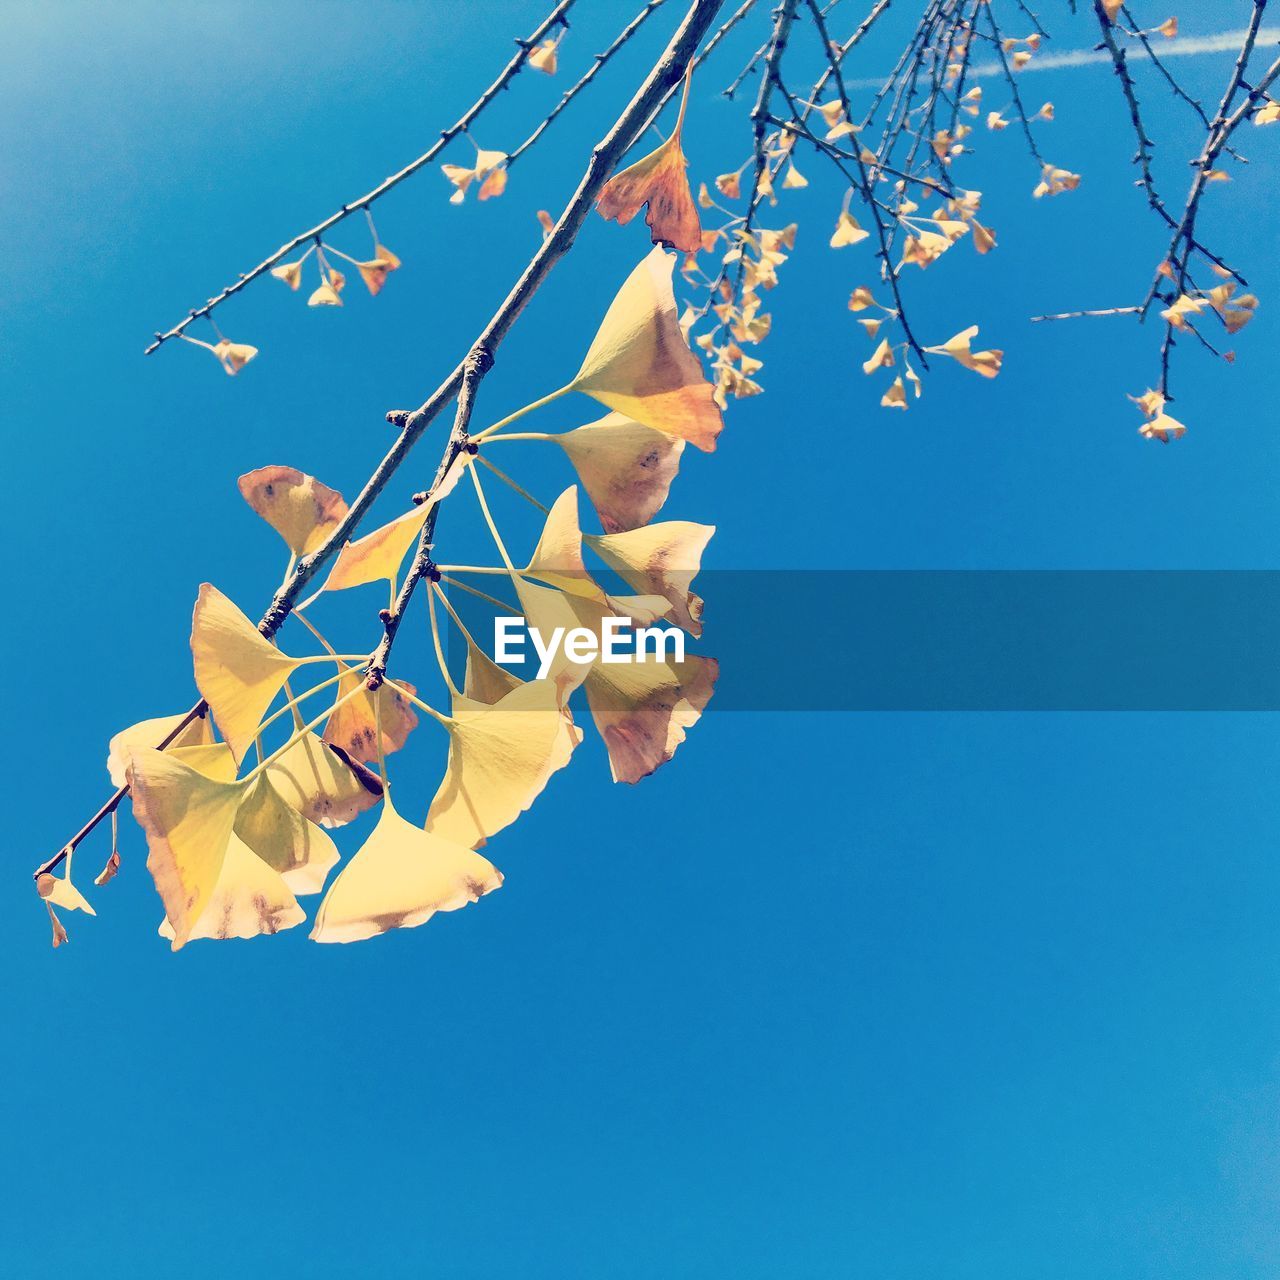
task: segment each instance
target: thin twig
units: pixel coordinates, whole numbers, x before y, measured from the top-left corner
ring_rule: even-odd
[[[199,308],[194,309],[180,322],[164,333],[157,332],[154,340],[143,352],[148,356],[166,342],[182,334],[194,320],[211,314],[213,310],[303,245],[317,241],[324,233],[356,212],[364,210],[407,178],[435,159],[452,140],[466,131],[523,68],[532,50],[555,25],[567,26],[566,14],[576,0],[560,0],[529,37],[517,41],[518,51],[476,102],[421,155],[359,198],[343,204],[339,210],[309,229],[298,234]]]

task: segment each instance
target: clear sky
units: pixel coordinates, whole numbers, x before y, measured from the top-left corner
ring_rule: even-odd
[[[280,575],[278,545],[237,496],[235,476],[264,463],[292,463],[352,494],[390,440],[384,410],[418,404],[453,364],[538,242],[535,208],[561,209],[594,143],[677,20],[676,0],[514,173],[503,199],[453,209],[439,172],[423,172],[377,209],[382,237],[405,261],[381,297],[322,314],[268,280],[220,312],[225,333],[263,351],[237,380],[185,346],[142,359],[145,340],[287,237],[400,165],[473,99],[542,6],[479,4],[97,4],[7,4],[0,54],[0,205],[8,250],[0,301],[0,402],[7,427],[5,718],[13,730],[3,923],[0,1274],[293,1275],[873,1277],[877,1280],[1248,1280],[1280,1274],[1276,722],[1264,714],[708,714],[671,765],[636,788],[614,786],[594,735],[523,820],[490,846],[506,886],[467,911],[355,947],[313,947],[302,934],[167,951],[139,832],[122,824],[124,869],[56,954],[28,875],[105,795],[105,741],[118,727],[192,702],[187,632],[197,584],[211,580],[256,616]],[[996,383],[942,368],[908,415],[886,413],[858,367],[867,344],[843,307],[871,259],[825,249],[839,196],[817,178],[777,213],[802,227],[773,304],[762,397],[735,405],[716,455],[687,457],[666,513],[718,525],[707,563],[717,568],[1276,568],[1277,132],[1244,131],[1249,168],[1212,193],[1211,226],[1263,299],[1232,368],[1187,350],[1174,385],[1188,437],[1170,448],[1141,441],[1129,402],[1155,375],[1155,335],[1118,320],[1035,327],[1031,313],[1134,301],[1163,250],[1126,164],[1133,146],[1107,69],[1082,66],[1026,78],[1028,97],[1057,103],[1045,153],[1085,177],[1075,194],[1032,203],[1036,172],[1012,131],[987,139],[970,172],[1001,247],[980,261],[964,247],[908,284],[933,342],[972,322],[1008,356]],[[565,381],[646,236],[594,219],[507,344],[481,404],[490,419]],[[475,135],[486,148],[512,146],[631,7],[583,4],[554,81],[525,75]],[[718,93],[762,38],[757,24],[695,86],[686,139],[696,177],[709,178],[746,158],[748,124]],[[423,730],[395,766],[418,817],[440,773],[440,745]],[[1192,33],[1243,25],[1247,4],[1199,2],[1176,7]],[[369,640],[374,592],[327,614],[352,646]],[[427,480],[437,450],[429,440],[380,508],[389,517]],[[569,482],[567,470],[540,454],[511,465],[543,495]],[[1089,25],[1045,0],[1059,48],[1090,47]],[[1181,63],[1195,90],[1213,99],[1229,54]],[[762,599],[781,663],[815,661]],[[450,508],[440,536],[476,549],[475,522]],[[562,402],[544,420],[559,429],[597,416],[591,404]],[[891,62],[890,41],[868,44],[853,73],[874,76]],[[405,673],[430,681],[421,633],[404,650]],[[96,840],[79,857],[83,883],[107,849]],[[363,253],[360,225],[334,240]],[[1161,129],[1173,108],[1149,92]],[[1170,192],[1188,180],[1170,155]]]

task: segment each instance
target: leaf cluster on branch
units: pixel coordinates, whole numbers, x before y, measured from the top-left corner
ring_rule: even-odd
[[[862,373],[882,380],[881,405],[903,411],[922,394],[931,356],[988,379],[1000,374],[1004,351],[979,345],[977,324],[934,342],[907,303],[908,281],[965,244],[984,257],[999,246],[978,190],[959,183],[976,162],[974,137],[1021,136],[1033,168],[1032,197],[1070,196],[1082,176],[1048,159],[1039,141],[1058,109],[1029,103],[1021,74],[1038,59],[1049,33],[1023,0],[925,0],[891,72],[866,100],[853,98],[848,60],[891,7],[876,0],[843,37],[832,33],[840,0],[781,0],[771,10],[746,0],[715,27],[721,0],[693,0],[658,60],[592,156],[560,217],[538,210],[543,241],[466,354],[418,409],[388,412],[397,439],[351,502],[320,480],[289,467],[262,467],[240,478],[244,499],[283,539],[289,556],[282,584],[257,624],[211,584],[200,586],[190,636],[198,701],[184,714],[147,719],[112,738],[107,766],[116,792],[34,875],[58,946],[68,937],[56,910],[94,910],[70,877],[76,847],[109,817],[113,845],[96,885],[120,872],[117,811],[131,795],[171,943],[275,933],[305,919],[298,897],[324,892],[311,932],[318,941],[359,940],[470,904],[503,882],[486,851],[569,762],[584,733],[569,704],[580,689],[617,781],[636,782],[670,760],[713,696],[715,660],[654,655],[623,670],[560,655],[545,676],[525,683],[489,659],[454,607],[446,586],[522,616],[541,631],[601,631],[610,617],[701,632],[702,602],[691,589],[713,529],[690,521],[656,521],[688,444],[713,452],[729,400],[761,392],[759,348],[773,328],[766,301],[795,249],[799,227],[772,212],[821,176],[835,181],[829,249],[861,263],[847,302],[867,343]],[[1259,306],[1241,274],[1207,245],[1199,227],[1205,194],[1229,179],[1237,128],[1280,121],[1270,90],[1280,63],[1252,72],[1266,0],[1250,0],[1250,22],[1218,106],[1210,115],[1175,79],[1155,46],[1179,38],[1176,17],[1143,27],[1120,0],[1091,0],[1092,17],[1137,140],[1138,185],[1168,238],[1140,304],[1056,315],[1158,315],[1163,331],[1157,387],[1135,395],[1146,437],[1169,441],[1186,429],[1167,412],[1171,353],[1183,337],[1222,357],[1206,326],[1237,334]],[[461,138],[474,154],[438,161],[453,203],[505,196],[511,170],[664,3],[648,0],[517,147],[483,149],[472,134],[487,106],[527,67],[552,76],[571,52],[568,0],[560,0],[479,99],[411,164],[296,237],[156,339],[148,353],[176,338],[208,349],[235,376],[260,353],[218,330],[213,313],[259,277],[270,276],[317,307],[342,307],[347,263],[376,298],[402,262],[379,238],[370,207]],[[642,218],[652,247],[622,284],[576,374],[502,420],[474,429],[480,390],[505,337],[594,208],[624,228]],[[755,76],[742,164],[691,183],[683,143],[695,121],[690,84],[730,33],[762,21],[760,45],[724,93],[731,100]],[[1133,61],[1181,102],[1203,136],[1183,206],[1168,204],[1157,186]],[[307,614],[315,599],[382,582],[388,597],[367,650],[340,654]],[[452,405],[453,423],[432,480],[410,507],[362,534],[362,521],[431,423]],[[578,484],[543,502],[493,460],[495,448],[551,443],[571,465],[602,532],[583,530]],[[411,781],[390,782],[387,764],[423,718],[447,734],[448,766],[418,825]],[[396,639],[421,588],[437,660],[440,696],[429,699],[391,663]],[[493,543],[493,564],[441,562],[439,518],[447,500],[475,500]],[[543,532],[526,559],[504,540],[485,488],[496,480],[542,512]],[[569,394],[588,397],[608,412],[567,432],[510,428]],[[381,805],[374,829],[324,890],[341,856],[328,832]],[[368,257],[339,249],[332,232],[359,211],[368,222]],[[461,688],[445,663],[443,632],[452,626],[468,654]],[[672,127],[647,154],[630,156],[679,95]],[[607,592],[587,558],[624,581],[631,595]],[[197,320],[213,326],[212,343],[187,332]],[[679,264],[683,312],[673,286]]]

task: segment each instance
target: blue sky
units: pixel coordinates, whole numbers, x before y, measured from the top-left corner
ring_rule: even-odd
[[[671,765],[637,788],[615,787],[593,737],[522,822],[491,846],[507,885],[475,908],[362,946],[316,948],[299,936],[167,952],[138,832],[124,824],[124,870],[56,955],[27,875],[105,794],[105,740],[120,726],[193,700],[186,632],[198,583],[211,580],[256,616],[282,570],[275,541],[237,496],[234,477],[266,462],[299,465],[351,495],[389,442],[384,410],[418,403],[452,365],[538,242],[535,208],[561,208],[595,142],[676,20],[675,1],[515,172],[504,199],[452,209],[440,174],[425,171],[377,209],[382,237],[406,263],[381,297],[320,314],[269,280],[224,309],[223,330],[263,354],[234,381],[194,348],[140,357],[147,338],[293,233],[412,157],[472,99],[538,11],[484,0],[465,23],[444,5],[10,5],[0,63],[0,194],[10,249],[0,301],[0,390],[8,432],[6,719],[23,730],[12,764],[8,891],[0,895],[6,1047],[0,1117],[11,1187],[0,1205],[0,1271],[15,1275],[427,1274],[1169,1280],[1274,1276],[1280,1266],[1277,1220],[1277,736],[1271,715],[708,714]],[[707,563],[717,568],[1277,568],[1273,389],[1277,240],[1272,212],[1278,132],[1245,131],[1249,168],[1211,194],[1210,227],[1264,301],[1230,368],[1186,350],[1174,384],[1188,437],[1167,449],[1139,440],[1129,402],[1155,375],[1155,336],[1120,320],[1033,327],[1029,314],[1133,301],[1163,250],[1126,165],[1132,145],[1104,67],[1043,72],[1026,91],[1058,104],[1042,142],[1049,159],[1085,174],[1077,193],[1032,203],[1036,173],[1011,131],[983,142],[969,174],[1001,243],[985,260],[959,250],[908,284],[930,342],[974,322],[1007,359],[994,384],[947,367],[907,415],[884,413],[858,367],[867,345],[843,307],[870,260],[824,248],[840,197],[817,178],[777,213],[802,226],[773,305],[762,398],[736,404],[716,455],[687,457],[666,513],[718,525]],[[504,348],[481,409],[492,420],[571,376],[612,290],[647,247],[642,231],[592,221]],[[686,140],[696,177],[710,177],[746,158],[747,124],[717,93],[761,37],[753,29],[695,87]],[[587,5],[563,50],[560,80],[524,77],[475,134],[485,147],[513,145],[624,13]],[[393,776],[424,805],[438,778],[441,746],[422,731]],[[374,627],[375,593],[324,615],[352,646]],[[1184,31],[1241,25],[1246,4],[1180,5]],[[428,440],[381,508],[393,515],[435,466]],[[543,495],[570,478],[541,454],[511,465]],[[1228,63],[1221,54],[1181,64],[1208,100]],[[759,618],[789,662],[802,642],[764,603]],[[450,507],[440,535],[477,549],[476,521]],[[1064,49],[1093,42],[1055,3],[1049,22]],[[554,429],[596,417],[590,404],[561,402],[544,419]],[[430,673],[421,633],[404,646],[405,673]],[[867,44],[858,75],[888,66],[889,38]],[[1159,136],[1181,117],[1150,91]],[[1171,149],[1162,169],[1175,193],[1187,179]],[[79,880],[106,851],[99,842],[81,854]],[[518,544],[533,528],[504,506]],[[359,225],[335,243],[363,251]]]

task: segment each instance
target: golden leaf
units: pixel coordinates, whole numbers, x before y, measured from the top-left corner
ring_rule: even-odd
[[[240,477],[237,483],[240,493],[251,508],[278,532],[292,552],[298,556],[309,554],[320,547],[347,514],[347,505],[339,492],[294,468],[276,465],[259,468]]]
[[[334,306],[341,307],[343,303],[339,295],[345,284],[345,277],[342,272],[335,269],[329,269],[323,276],[321,284],[309,296],[307,305],[311,307],[326,306]]]
[[[383,682],[374,693],[367,690],[336,708],[327,721],[322,737],[324,742],[345,752],[352,760],[367,763],[378,759],[378,741],[377,726],[380,715],[382,732],[381,743],[384,756],[400,749],[419,722],[411,703],[397,690]],[[343,665],[343,677],[338,683],[338,699],[365,683],[364,673]],[[396,684],[416,695],[416,687],[407,681],[400,680]]]
[[[203,583],[193,613],[191,643],[197,687],[210,708],[238,764],[253,741],[259,723],[286,680],[299,663],[276,649],[229,599],[210,584]]]
[[[567,731],[556,683],[545,678],[520,685],[490,706],[455,698],[453,714],[445,723],[450,739],[447,771],[428,811],[426,831],[471,849],[504,828],[530,807],[553,773],[565,766],[581,738],[580,730]]]
[[[694,636],[700,636],[703,601],[691,591],[691,582],[700,569],[702,555],[716,527],[687,521],[665,521],[621,533],[586,536],[586,542],[599,557],[638,593],[662,596],[672,603],[671,620]]]
[[[68,873],[59,877],[47,872],[37,877],[36,886],[39,896],[49,904],[67,910],[79,910],[92,917],[97,913],[72,882]]]
[[[843,210],[839,215],[836,229],[830,241],[830,247],[837,248],[858,243],[868,237],[869,233],[863,229],[851,213]]]
[[[1045,163],[1042,168],[1042,178],[1033,191],[1033,196],[1038,199],[1046,195],[1055,195],[1076,189],[1080,181],[1080,175]]]
[[[899,376],[895,378],[889,389],[883,395],[880,402],[881,407],[897,408],[906,410],[908,406],[903,379]]]
[[[975,325],[965,329],[951,338],[944,345],[925,348],[928,352],[949,356],[963,366],[987,378],[994,378],[1000,372],[1003,354],[1002,350],[972,351],[970,345],[972,338],[979,332],[979,327]]]
[[[248,787],[240,803],[234,826],[235,835],[280,877],[293,894],[318,893],[339,856],[331,838],[317,825],[309,821],[285,800],[274,784],[273,769],[269,769]]]
[[[46,906],[52,929],[52,947],[55,949],[68,942],[68,935],[60,920],[50,905],[46,902]]]
[[[639,423],[687,440],[703,451],[712,452],[723,423],[701,365],[680,333],[672,284],[675,257],[658,248],[653,250],[629,276],[608,310],[579,371],[569,388],[586,394]]]
[[[600,420],[552,437],[571,461],[607,533],[633,529],[648,522],[664,504],[677,471],[686,441],[612,412]]]
[[[370,294],[376,297],[385,285],[388,274],[400,268],[401,263],[397,256],[379,243],[375,243],[375,257],[368,261],[357,263],[357,268]]]
[[[243,789],[239,784],[223,782],[207,777],[173,755],[139,747],[131,751],[128,778],[132,791],[134,814],[146,834],[149,850],[147,864],[173,929],[172,949],[181,949],[212,898],[223,867]]]
[[[696,253],[701,243],[700,220],[687,177],[687,161],[682,149],[681,140],[693,66],[690,62],[676,124],[671,135],[654,151],[612,177],[601,190],[596,201],[597,209],[604,218],[625,225],[647,204],[646,220],[654,245],[665,244],[685,253]]]
[[[303,258],[293,262],[281,264],[272,268],[270,274],[275,278],[282,281],[292,290],[296,292],[300,286],[302,270],[304,263]]]
[[[716,660],[692,655],[681,662],[662,660],[647,652],[644,661],[594,666],[585,682],[589,708],[608,751],[614,781],[635,783],[671,759],[691,727],[700,717],[711,696],[718,673]]]
[[[219,360],[227,374],[233,376],[237,373],[258,354],[258,348],[245,344],[235,343],[223,338],[210,348]]]
[[[130,751],[137,747],[156,749],[186,717],[185,712],[174,715],[145,720],[117,733],[110,739],[107,768],[112,785],[118,788],[125,785]],[[213,731],[209,717],[205,715],[194,718],[169,744],[169,749],[212,743]]]
[[[305,914],[279,874],[269,866],[233,834],[228,841],[221,869],[207,906],[189,931],[185,941],[242,939],[274,934],[303,922]],[[176,931],[167,916],[158,928],[161,936],[176,944]]]
[[[502,876],[485,858],[466,847],[415,826],[399,816],[388,796],[373,832],[340,873],[321,903],[310,938],[321,943],[338,943],[362,940],[398,927],[414,927],[425,922],[438,911],[455,911],[502,885]]]
[[[740,180],[740,171],[719,175],[715,180],[715,184],[720,193],[727,198],[736,199],[741,197]]]
[[[554,75],[557,70],[557,57],[558,41],[554,39],[545,39],[529,53],[527,60],[530,66],[549,75]]]
[[[869,375],[878,369],[885,367],[891,367],[895,362],[892,348],[887,338],[882,338],[872,355],[862,366],[864,374]]]
[[[382,785],[378,777],[346,753],[345,749],[324,742],[318,735],[308,732],[287,749],[266,771],[276,791],[303,817],[325,828],[340,827],[378,802],[382,794]]]

